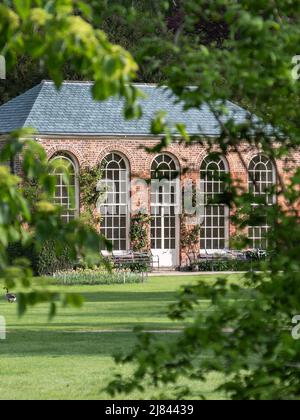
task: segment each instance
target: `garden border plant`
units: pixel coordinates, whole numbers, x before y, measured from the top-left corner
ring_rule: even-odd
[[[126,270],[124,269],[119,271],[114,270],[110,271],[105,270],[105,267],[94,267],[89,269],[85,268],[76,268],[76,270],[57,271],[52,277],[48,280],[50,284],[65,285],[103,285],[133,283],[140,283],[144,282],[144,277],[140,271],[136,271],[128,269]]]

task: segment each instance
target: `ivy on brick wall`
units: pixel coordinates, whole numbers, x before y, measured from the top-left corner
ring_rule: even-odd
[[[131,228],[130,232],[132,248],[134,252],[148,251],[150,248],[149,236],[148,234],[150,226],[151,218],[148,214],[139,213],[131,218]]]
[[[199,253],[200,233],[201,226],[199,224],[188,226],[187,223],[187,216],[182,214],[181,219],[181,246],[187,257],[190,265],[192,264],[192,260],[196,258],[197,254]]]
[[[99,225],[101,220],[101,216],[97,209],[97,204],[99,199],[104,192],[99,186],[99,182],[101,181],[102,177],[102,169],[101,165],[95,165],[95,166],[83,168],[80,172],[79,178],[80,190],[80,195],[82,207],[81,215],[80,217],[83,222],[87,224],[91,227],[96,229]]]

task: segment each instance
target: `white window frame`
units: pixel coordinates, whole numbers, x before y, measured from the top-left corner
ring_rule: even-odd
[[[162,172],[168,172],[168,176],[171,175],[171,183],[166,185],[161,194],[156,191],[154,194],[151,184],[150,197],[150,202],[151,210],[155,209],[161,212],[160,218],[162,219],[166,216],[165,211],[168,209],[174,209],[174,215],[170,216],[175,218],[175,226],[164,226],[164,230],[162,227],[157,225],[157,220],[154,214],[150,214],[153,218],[151,224],[151,250],[168,249],[177,249],[178,253],[177,260],[179,260],[180,234],[180,230],[179,215],[181,211],[180,196],[180,168],[177,159],[169,153],[161,153],[156,155],[151,164],[151,182],[157,178],[152,175],[159,171],[159,166],[165,162],[169,167],[168,171],[162,170]],[[170,242],[175,241],[175,247],[166,248],[165,246],[158,247],[158,241],[161,241],[161,245],[165,245],[167,240]],[[169,237],[165,237],[165,229],[168,229],[169,227]],[[161,237],[156,237],[156,231],[161,230]],[[176,234],[172,235],[171,231],[172,227],[175,231]],[[174,197],[174,201],[170,200],[170,193]],[[157,162],[157,160],[162,157],[163,158],[162,162]],[[159,195],[163,197],[162,203],[160,202]],[[174,169],[171,169],[170,164],[174,165]],[[174,193],[169,191],[174,187]],[[165,158],[171,159],[166,163]],[[153,230],[155,230],[155,235],[152,235]],[[152,246],[154,240],[156,246]],[[162,178],[168,180],[168,177]],[[172,174],[174,174],[174,178],[173,180]],[[155,164],[157,166],[153,169]],[[153,200],[154,195],[155,199]]]
[[[276,170],[275,165],[272,159],[267,156],[263,154],[258,154],[253,156],[249,163],[247,175],[248,175],[248,189],[249,193],[252,193],[254,197],[261,197],[266,196],[266,206],[273,206],[276,202],[276,196],[274,193],[270,198],[268,192],[264,192],[264,188],[261,186],[265,186],[270,188],[276,186]],[[248,237],[251,242],[253,249],[258,248],[264,248],[260,246],[256,246],[258,242],[262,245],[263,241],[266,241],[266,237],[262,233],[263,230],[269,231],[272,228],[267,223],[259,226],[248,226]],[[255,172],[260,174],[258,181],[256,180],[256,185],[254,185],[253,177],[255,180]],[[250,169],[251,163],[258,158],[260,160],[256,163],[253,169]],[[261,232],[257,235],[250,235],[250,230],[252,229],[254,233],[257,229]],[[261,164],[265,165],[265,170],[256,169],[254,168]],[[263,172],[266,177],[266,181],[261,180]],[[259,187],[258,191],[251,191],[253,187],[255,189],[258,185]],[[271,174],[272,179],[270,182],[268,179],[268,174]],[[253,206],[254,207],[259,205],[254,203]],[[267,166],[270,165],[270,168]]]
[[[130,168],[128,160],[123,154],[117,151],[111,151],[104,157],[101,163],[103,173],[102,174],[102,179],[101,186],[110,192],[111,188],[111,185],[106,178],[106,170],[117,171],[125,171],[125,178],[124,183],[126,191],[123,191],[121,186],[122,180],[118,180],[120,190],[125,199],[124,202],[120,201],[116,202],[115,192],[111,192],[113,199],[111,203],[103,203],[100,207],[100,215],[102,219],[100,229],[101,233],[108,239],[112,241],[113,246],[116,241],[118,241],[120,246],[119,249],[113,248],[113,253],[122,255],[127,253],[130,247],[130,184]],[[120,234],[121,224],[121,214],[109,214],[105,215],[101,214],[101,209],[109,207],[114,209],[122,206],[126,207],[125,224],[125,239],[122,238]],[[107,158],[111,156],[114,158],[118,156],[118,160],[109,161],[119,164],[123,161],[125,165],[125,170],[120,168],[118,169],[107,169],[105,166]],[[102,223],[104,218],[110,216],[114,218],[119,218],[119,226],[114,228],[114,220],[112,220],[112,226],[103,226]],[[119,229],[118,237],[114,236],[114,229]],[[121,242],[125,240],[125,249],[122,249]],[[108,235],[108,230],[112,230],[112,235]]]
[[[207,204],[209,194],[212,199],[217,195],[222,193],[222,180],[213,180],[211,181],[207,180],[205,175],[209,169],[209,165],[215,163],[218,167],[217,171],[219,175],[223,173],[228,175],[229,171],[229,167],[226,159],[222,156],[215,157],[208,154],[203,160],[200,167],[200,181],[201,191],[204,195],[203,206],[204,212],[203,216],[204,220],[201,226],[200,235],[200,254],[221,254],[229,245],[229,209],[227,204]],[[213,190],[211,194],[207,191],[207,186],[209,182],[213,185],[218,184],[219,188],[217,194]],[[213,247],[207,247],[207,245],[210,241],[213,245],[215,240],[219,243],[224,240],[224,247],[218,246],[218,248]],[[208,217],[219,219],[217,225],[212,224],[211,226],[207,226]],[[207,215],[208,208],[213,212],[217,210],[216,214]],[[212,232],[211,237],[206,236],[207,231],[210,228]],[[221,229],[224,229],[224,238],[219,234]],[[221,207],[224,211],[224,216],[220,214]],[[218,230],[217,236],[214,236],[214,230]],[[220,169],[221,162],[225,169]],[[224,226],[222,226],[221,218],[224,220]],[[201,245],[204,240],[205,245],[203,248]],[[205,236],[203,238],[203,231],[205,232]],[[206,163],[205,169],[202,167]]]
[[[65,160],[71,164],[73,169],[71,176],[74,176],[74,185],[65,185],[63,178],[64,173],[56,173],[55,167],[52,173],[55,177],[59,177],[60,182],[58,185],[56,181],[54,200],[57,205],[60,205],[63,210],[60,217],[68,223],[73,219],[78,217],[80,213],[80,204],[79,181],[78,177],[79,171],[78,165],[76,161],[66,153],[62,152],[58,152],[55,156],[50,159],[50,162],[54,162],[56,160]],[[56,195],[57,189],[58,187],[61,191],[63,187],[74,188],[75,208],[70,207],[70,195],[66,196],[60,195],[61,196]],[[65,208],[65,204],[62,202],[67,199],[69,204]],[[75,213],[73,218],[70,213]]]

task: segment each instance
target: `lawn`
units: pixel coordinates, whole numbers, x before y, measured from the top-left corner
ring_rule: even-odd
[[[48,305],[40,305],[30,309],[21,320],[16,314],[16,306],[7,304],[4,299],[0,298],[0,315],[5,316],[8,330],[7,340],[0,340],[0,399],[110,399],[104,388],[115,371],[130,375],[131,366],[121,367],[115,365],[112,357],[116,352],[128,350],[135,343],[135,336],[131,329],[138,325],[144,326],[146,330],[161,331],[164,339],[172,340],[175,335],[168,330],[177,330],[183,325],[171,322],[166,316],[167,307],[174,299],[175,293],[181,285],[198,281],[213,281],[213,276],[203,275],[199,277],[152,277],[144,284],[97,286],[78,286],[66,287],[60,286],[60,290],[84,294],[85,302],[81,309],[61,308],[52,322],[48,322]],[[202,393],[208,398],[222,398],[222,396],[212,392],[214,386],[221,378],[212,375],[207,382],[193,384],[193,389]],[[146,399],[157,395],[156,391],[149,388],[146,395],[139,393],[134,393],[128,396],[118,395],[122,399]],[[168,397],[172,396],[172,388],[166,390]],[[203,310],[207,310],[207,303],[203,302]],[[242,277],[238,276],[231,276],[234,281]]]

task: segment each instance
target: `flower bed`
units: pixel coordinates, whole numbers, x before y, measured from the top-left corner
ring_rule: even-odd
[[[142,283],[146,277],[141,273],[133,272],[129,270],[116,271],[108,272],[101,269],[78,269],[72,270],[59,272],[55,273],[51,279],[51,282],[55,284],[66,285],[97,285],[101,284],[106,285],[112,284],[131,283]]]

